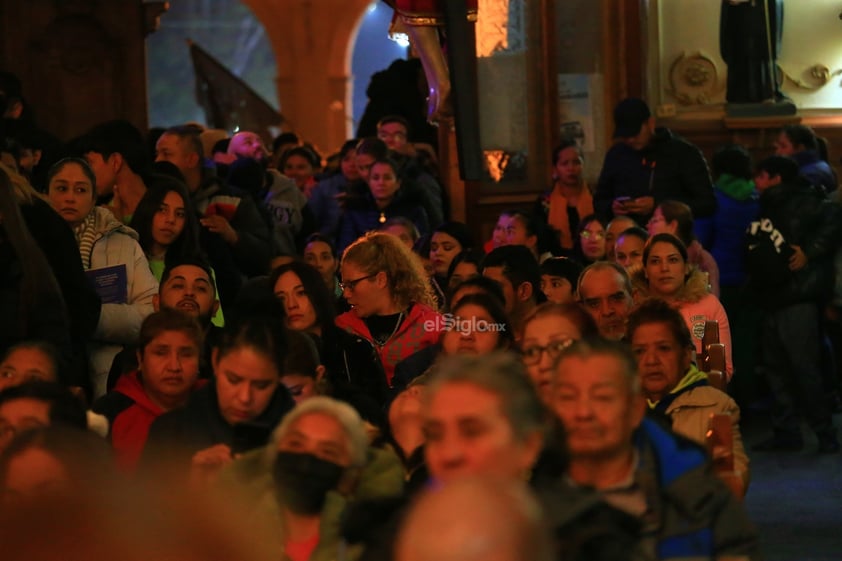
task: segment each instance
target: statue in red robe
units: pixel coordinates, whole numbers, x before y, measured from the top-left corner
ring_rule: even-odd
[[[392,31],[396,33],[406,33],[424,68],[429,90],[428,101],[428,119],[434,123],[448,122],[452,119],[451,86],[449,72],[444,50],[441,32],[445,24],[443,6],[444,0],[385,0],[395,9],[395,18]],[[468,10],[466,17],[471,21],[475,21],[477,13],[477,0],[467,0]]]

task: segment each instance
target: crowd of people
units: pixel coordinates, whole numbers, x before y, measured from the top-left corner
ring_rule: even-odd
[[[298,561],[341,558],[422,560],[513,553],[505,559],[760,559],[758,537],[741,504],[750,482],[749,460],[740,434],[740,409],[726,387],[756,365],[739,359],[757,348],[773,402],[772,435],[758,449],[785,452],[804,447],[799,422],[802,414],[818,437],[820,454],[840,451],[831,415],[838,380],[822,344],[838,314],[842,229],[834,176],[815,136],[807,127],[785,127],[776,144],[777,154],[753,165],[745,148],[724,146],[712,160],[713,177],[700,150],[655,123],[644,101],[627,98],[614,111],[615,139],[594,189],[585,184],[580,146],[566,140],[553,153],[553,181],[532,207],[504,210],[486,242],[449,216],[433,153],[414,143],[405,117],[381,118],[376,137],[351,140],[327,160],[292,134],[280,135],[270,148],[251,130],[226,136],[190,123],[144,134],[122,120],[100,124],[45,159],[47,146],[7,128],[0,171],[0,286],[0,510],[28,517],[141,480],[172,481],[191,489],[235,495],[263,554]],[[763,308],[758,337],[746,336],[744,308]],[[710,364],[710,341],[725,347],[721,364]],[[713,384],[710,369],[720,370],[726,386]],[[0,534],[25,523],[0,524]]]

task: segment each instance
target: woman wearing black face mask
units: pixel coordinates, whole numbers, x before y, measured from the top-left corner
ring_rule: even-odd
[[[400,463],[393,453],[369,448],[369,442],[364,423],[354,409],[344,403],[321,395],[305,400],[288,413],[274,434],[273,443],[234,462],[222,475],[219,484],[239,486],[239,495],[256,506],[255,512],[273,531],[267,538],[291,561],[315,561],[325,559],[335,559],[340,537],[338,531],[340,520],[349,501],[365,498],[400,495],[403,487],[403,473]]]

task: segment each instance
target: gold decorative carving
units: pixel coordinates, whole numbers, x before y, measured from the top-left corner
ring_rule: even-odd
[[[715,63],[710,57],[700,51],[692,54],[684,52],[672,63],[669,73],[670,87],[666,89],[683,105],[708,104],[721,87],[718,70]]]
[[[818,63],[808,68],[802,72],[802,76],[809,76],[810,81],[796,78],[778,65],[778,71],[782,74],[783,78],[788,80],[794,84],[798,88],[810,91],[816,91],[827,85],[834,76],[842,75],[842,68],[832,71],[824,64]]]

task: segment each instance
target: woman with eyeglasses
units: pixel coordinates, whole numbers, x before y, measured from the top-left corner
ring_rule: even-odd
[[[560,304],[548,302],[539,306],[525,319],[520,348],[522,360],[530,377],[540,396],[546,403],[549,399],[550,386],[554,364],[561,351],[574,341],[599,337],[599,331],[592,317],[577,303]]]
[[[574,257],[581,262],[583,267],[606,258],[606,234],[605,225],[594,215],[590,215],[583,218],[579,225],[574,253]]]
[[[350,344],[345,344],[343,362],[365,365],[365,368],[349,368],[358,378],[349,382],[356,384],[384,405],[393,394],[393,377],[397,363],[423,348],[436,343],[444,326],[444,321],[435,308],[435,303],[429,282],[419,259],[394,236],[382,233],[368,233],[346,248],[340,267],[343,293],[352,309],[336,318],[336,325],[351,336]]]

